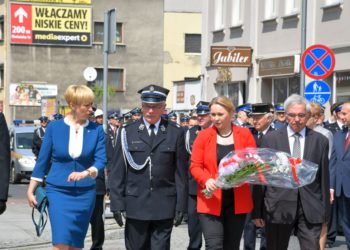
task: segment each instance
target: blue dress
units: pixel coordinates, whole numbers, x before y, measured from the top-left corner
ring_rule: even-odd
[[[88,123],[82,128],[82,149],[80,155],[73,158],[69,152],[70,136],[70,127],[64,119],[49,123],[46,131],[45,136],[36,165],[33,171],[32,178],[38,180],[42,180],[49,169],[51,161],[51,168],[46,180],[47,186],[46,187],[49,205],[48,208],[51,226],[52,236],[52,245],[63,244],[78,248],[84,248],[84,241],[88,228],[91,215],[94,208],[96,194],[95,185],[95,179],[91,178],[86,178],[82,180],[69,182],[67,180],[69,175],[73,172],[80,172],[93,166],[99,171],[103,171],[106,161],[104,134],[102,127],[94,123]]]

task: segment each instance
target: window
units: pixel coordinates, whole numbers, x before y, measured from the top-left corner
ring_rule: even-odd
[[[299,6],[299,0],[285,0],[285,14],[288,15],[293,14],[298,12]]]
[[[94,42],[97,43],[103,43],[104,33],[104,23],[102,22],[95,22],[94,25]],[[123,23],[117,23],[116,25],[117,29],[116,34],[116,43],[123,43]]]
[[[231,11],[232,16],[231,25],[233,26],[237,26],[241,24],[242,24],[242,0],[232,0],[232,13]]]
[[[264,19],[266,20],[275,18],[277,16],[276,13],[276,0],[265,0],[265,12]]]
[[[295,94],[300,94],[300,78],[295,76],[295,77],[273,79],[273,103],[283,103],[286,99],[286,98],[292,94],[297,93]]]
[[[4,15],[0,16],[0,41],[4,41],[4,16],[2,16]]]
[[[237,106],[241,103],[244,103],[244,97],[243,99],[244,93],[244,83],[242,82],[231,83],[233,82],[225,84],[216,84],[215,87],[217,94],[218,95],[223,95],[227,97],[232,101],[235,106]]]
[[[214,8],[215,12],[214,26],[214,30],[219,30],[224,28],[224,22],[223,9],[224,0],[215,0],[215,4]]]
[[[115,69],[108,69],[108,77],[107,81],[109,86],[113,87],[117,91],[124,91],[124,69],[117,69],[113,68]],[[98,85],[103,85],[103,68],[96,68],[97,72],[97,77],[95,81],[95,84]]]
[[[185,53],[201,53],[201,34],[185,34]]]

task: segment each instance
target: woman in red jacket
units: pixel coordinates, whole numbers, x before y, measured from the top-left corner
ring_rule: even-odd
[[[216,186],[215,181],[218,174],[218,165],[221,159],[228,153],[233,150],[249,147],[256,147],[255,141],[249,129],[236,126],[232,124],[232,118],[234,110],[233,103],[226,97],[220,96],[213,99],[209,105],[211,118],[213,126],[200,132],[195,140],[192,151],[190,171],[195,180],[198,182],[197,201],[197,210],[205,239],[206,249],[210,249],[239,250],[240,241],[244,227],[246,214],[252,210],[253,206],[249,185],[245,184],[239,187],[226,190],[222,190]],[[203,188],[212,193],[211,198],[206,198],[202,192]]]

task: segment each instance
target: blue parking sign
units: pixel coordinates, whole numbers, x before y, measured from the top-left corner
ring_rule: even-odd
[[[331,94],[331,90],[329,86],[326,82],[320,80],[316,80],[311,82],[305,87],[304,96],[309,102],[314,102],[318,103],[322,105],[329,101]]]

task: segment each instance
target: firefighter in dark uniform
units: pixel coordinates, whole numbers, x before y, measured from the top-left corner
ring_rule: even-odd
[[[271,112],[271,108],[269,104],[261,103],[252,104],[252,111],[250,114],[253,120],[253,126],[254,126],[251,130],[253,135],[256,142],[257,147],[260,147],[262,142],[263,137],[268,133],[275,130],[272,126],[272,123],[274,118]],[[265,232],[264,228],[258,228],[251,222],[252,218],[251,214],[247,214],[246,223],[244,230],[244,250],[255,250],[257,230],[261,238],[260,245],[260,250],[266,250],[266,243]],[[261,188],[261,186],[256,186],[255,188]]]
[[[330,130],[333,134],[333,135],[338,131],[342,129],[343,129],[342,114],[340,111],[341,111],[343,102],[339,102],[334,104],[331,106],[331,111],[336,120],[334,123],[330,123],[325,126],[326,129]]]
[[[48,117],[44,116],[42,116],[39,118],[41,126],[34,131],[32,146],[32,151],[36,158],[37,159],[39,154],[43,139],[44,139],[45,131],[49,121]]]
[[[188,159],[185,147],[184,133],[178,124],[166,120],[161,117],[165,109],[165,103],[169,90],[156,85],[150,85],[137,92],[141,94],[143,117],[139,120],[123,125],[118,135],[115,154],[109,178],[111,210],[117,223],[122,226],[124,213],[126,218],[125,233],[125,240],[126,250],[142,249],[163,250],[170,249],[170,238],[173,225],[177,226],[181,224],[183,216],[187,209],[188,175],[187,163]]]
[[[275,111],[275,119],[272,125],[275,129],[279,129],[285,126],[287,126],[285,112],[283,103],[278,103],[274,105]]]
[[[173,111],[171,111],[168,115],[168,119],[173,122],[177,123],[177,114]]]
[[[140,108],[136,107],[137,108],[132,109],[130,112],[132,116],[131,119],[134,121],[141,119],[142,112]]]
[[[189,172],[188,197],[188,227],[189,241],[188,250],[197,250],[201,249],[202,243],[202,231],[199,220],[197,210],[197,183],[192,177]],[[200,101],[197,105],[197,117],[198,125],[195,126],[189,129],[186,133],[185,142],[186,140],[186,149],[188,153],[190,158],[192,150],[192,146],[195,139],[200,130],[207,128],[211,125],[211,122],[209,112],[209,102]],[[190,160],[189,163],[190,166]]]

